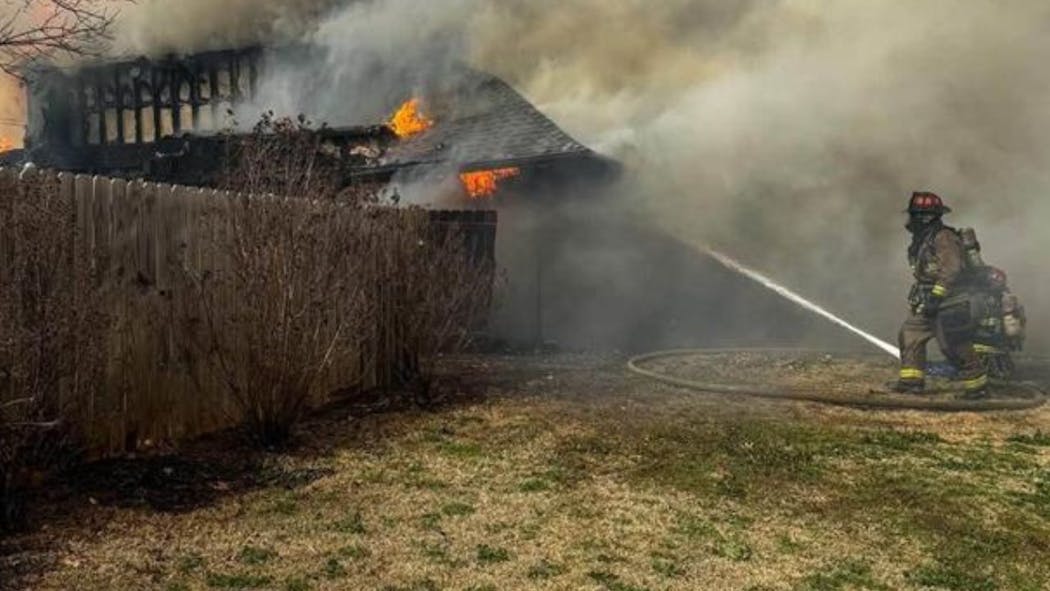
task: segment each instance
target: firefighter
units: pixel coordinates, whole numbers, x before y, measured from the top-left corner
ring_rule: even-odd
[[[909,218],[907,228],[913,237],[908,252],[909,260],[916,281],[909,296],[910,315],[903,325],[899,336],[901,359],[900,379],[895,390],[904,393],[922,393],[925,387],[926,345],[932,339],[936,339],[944,355],[957,368],[965,389],[965,397],[975,399],[987,396],[987,374],[973,346],[974,321],[966,293],[967,267],[966,255],[960,235],[942,222],[942,217],[951,211],[937,194],[917,191],[911,197],[907,211]]]

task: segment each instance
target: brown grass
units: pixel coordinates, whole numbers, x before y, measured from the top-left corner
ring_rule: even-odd
[[[1048,582],[1040,567],[1050,555],[1045,542],[1050,522],[1038,498],[1050,464],[1050,451],[1034,433],[1048,422],[1047,413],[974,417],[968,427],[986,437],[951,442],[952,422],[946,419],[925,431],[912,415],[836,410],[834,421],[817,407],[699,396],[625,377],[621,361],[597,358],[521,359],[471,358],[444,369],[468,376],[468,389],[483,389],[495,398],[442,411],[369,417],[350,429],[339,415],[310,423],[307,447],[322,453],[271,455],[271,468],[288,473],[311,471],[324,476],[296,486],[275,485],[226,497],[215,504],[181,514],[87,506],[79,519],[96,523],[89,531],[64,526],[18,542],[22,548],[38,544],[48,552],[20,554],[23,564],[51,554],[56,562],[42,566],[24,583],[32,588],[287,589],[753,589],[1040,589]]]

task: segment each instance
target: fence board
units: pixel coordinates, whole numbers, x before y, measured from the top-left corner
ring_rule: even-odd
[[[17,179],[17,173],[11,168],[0,168],[0,194],[6,197],[0,201],[0,229],[4,230],[0,234],[0,286],[14,280],[14,272],[11,267],[15,259],[16,238],[13,234],[14,224],[14,197],[20,189]]]
[[[156,287],[156,253],[155,240],[156,236],[155,219],[155,214],[157,198],[157,184],[141,183],[141,201],[137,210],[139,245],[138,259],[140,272],[144,290],[150,290]]]
[[[13,279],[10,262],[19,246],[10,232],[3,232],[15,210],[11,205],[31,191],[34,198],[60,200],[71,205],[72,235],[56,237],[73,248],[76,257],[108,277],[106,310],[113,318],[107,339],[107,387],[78,400],[76,391],[69,394],[80,404],[100,455],[131,451],[145,440],[172,440],[229,426],[236,415],[224,378],[195,356],[206,314],[196,290],[200,280],[220,286],[214,296],[217,308],[249,314],[257,302],[248,302],[232,289],[233,249],[240,248],[236,224],[244,221],[246,199],[253,199],[253,206],[280,206],[284,200],[272,196],[247,198],[224,192],[40,171],[22,178],[16,170],[0,169],[0,280]],[[340,268],[360,273],[369,281],[359,287],[367,302],[356,355],[319,376],[323,389],[391,387],[400,380],[407,349],[413,348],[405,340],[418,331],[409,308],[420,293],[407,291],[412,285],[404,272],[421,230],[428,224],[447,225],[446,235],[463,228],[482,228],[465,243],[470,252],[484,247],[494,234],[495,219],[485,214],[367,209],[359,226],[361,259]],[[326,216],[340,213],[324,202],[302,202],[315,215]],[[344,319],[331,318],[332,326]]]

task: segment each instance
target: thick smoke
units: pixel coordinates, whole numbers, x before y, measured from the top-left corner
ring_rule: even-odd
[[[133,54],[158,55],[172,53],[177,54],[260,44],[268,44],[294,41],[314,30],[324,14],[339,3],[334,0],[137,0],[133,4],[120,6],[120,18],[115,34],[113,52],[117,54]]]
[[[763,0],[728,2],[721,0],[371,0],[332,9],[329,2],[179,2],[178,21],[139,16],[125,22],[139,49],[199,49],[201,44],[242,43],[292,35],[324,46],[326,58],[309,80],[331,80],[327,89],[304,83],[302,67],[286,68],[268,82],[273,103],[285,112],[306,109],[320,119],[373,112],[417,73],[463,60],[504,77],[578,139],[626,163],[628,173],[620,193],[604,203],[620,218],[642,219],[681,242],[717,246],[884,335],[892,336],[904,310],[903,297],[908,282],[902,209],[912,189],[937,190],[956,209],[949,222],[978,228],[989,262],[1004,267],[1031,312],[1033,341],[1044,349],[1050,340],[1050,266],[1046,258],[1050,200],[1042,193],[1050,184],[1050,112],[1044,105],[1050,86],[1044,58],[1050,54],[1050,5],[1038,0],[970,0],[966,2]],[[647,291],[638,279],[673,281],[678,269],[653,275],[660,262],[641,256],[575,251],[558,258],[602,274],[611,288],[644,299]],[[610,309],[604,322],[633,327],[627,309]],[[777,325],[778,319],[755,315],[755,325]],[[167,4],[157,1],[142,4],[140,15]],[[593,324],[594,313],[579,317]]]
[[[284,114],[306,113],[325,122],[341,125],[375,124],[386,120],[392,108],[421,91],[422,87],[452,75],[453,68],[465,54],[465,37],[460,29],[462,15],[468,13],[475,0],[447,0],[427,4],[416,0],[386,0],[382,2],[354,2],[332,13],[302,39],[310,49],[296,54],[282,53],[272,65],[270,74],[263,82],[255,107],[255,111],[272,110]],[[249,121],[253,113],[250,109],[240,115]]]
[[[1050,219],[1048,111],[1042,104],[1050,83],[1044,64],[1050,45],[1046,24],[1050,9],[1044,2],[821,2],[799,1],[734,3],[679,0],[667,2],[580,0],[560,2],[528,1],[488,10],[476,56],[482,65],[508,76],[548,113],[577,135],[626,159],[638,184],[632,197],[655,220],[684,241],[714,243],[887,335],[893,334],[903,308],[901,300],[907,284],[901,211],[912,189],[938,190],[956,209],[949,222],[976,227],[984,242],[986,259],[1010,271],[1014,288],[1030,305],[1034,340],[1045,347],[1050,324],[1039,316],[1050,304],[1050,266],[1044,253],[1050,245],[1043,223]],[[528,55],[525,64],[506,57]]]

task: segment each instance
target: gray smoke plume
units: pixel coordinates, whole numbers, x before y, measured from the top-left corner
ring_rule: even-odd
[[[296,40],[316,28],[324,14],[338,4],[337,0],[137,0],[132,4],[121,6],[112,51],[118,55],[137,54],[152,56],[170,53],[178,54],[261,44],[283,43]]]
[[[892,336],[905,310],[903,299],[908,282],[902,210],[912,190],[936,190],[956,209],[948,223],[977,228],[988,261],[1009,271],[1013,288],[1029,306],[1034,346],[1050,347],[1050,265],[1047,261],[1050,172],[1050,111],[1043,106],[1050,86],[1044,59],[1050,54],[1050,4],[1037,0],[970,0],[966,2],[767,0],[734,1],[708,0],[365,0],[337,5],[322,1],[154,2],[146,2],[123,23],[135,48],[195,50],[216,43],[264,42],[273,38],[307,40],[323,48],[325,59],[287,66],[268,81],[268,102],[284,112],[306,111],[317,119],[372,117],[419,74],[462,60],[505,78],[579,140],[623,161],[629,170],[622,188],[605,202],[618,219],[641,220],[682,244],[712,244],[883,335]],[[675,281],[677,262],[656,278],[651,267],[662,264],[634,251],[567,250],[556,257],[565,277],[573,265],[598,273],[626,298],[645,298],[653,290],[639,281]],[[603,325],[600,341],[619,323],[628,334],[648,320],[630,317],[630,308],[595,306],[585,313],[559,315],[566,322]],[[755,310],[750,323],[772,327],[781,321]],[[180,16],[157,18],[158,8],[177,4]],[[695,315],[717,314],[697,304]]]
[[[977,227],[988,261],[1009,271],[1014,287],[1033,311],[1032,338],[1045,347],[1050,325],[1039,312],[1050,304],[1047,232],[1041,227],[1050,212],[1047,128],[1050,114],[1040,103],[1050,84],[1043,63],[1050,47],[1046,24],[1050,8],[1043,2],[823,2],[801,1],[730,3],[680,0],[667,2],[578,0],[565,2],[502,3],[488,12],[477,55],[480,63],[509,77],[546,111],[576,135],[621,156],[632,167],[637,184],[635,198],[649,216],[681,239],[715,244],[884,334],[892,335],[901,316],[908,275],[903,252],[906,240],[901,212],[912,189],[939,191],[956,209],[948,222]],[[527,63],[503,57],[528,55]]]

